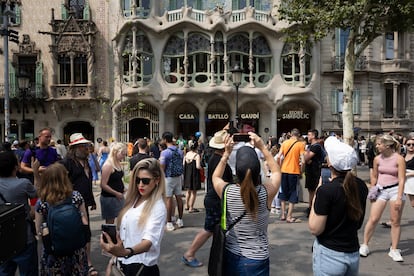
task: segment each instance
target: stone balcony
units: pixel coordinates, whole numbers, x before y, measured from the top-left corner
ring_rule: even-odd
[[[55,99],[60,100],[83,99],[95,99],[96,97],[96,92],[95,87],[89,85],[81,84],[60,84],[58,85],[52,85],[51,87],[52,97]]]

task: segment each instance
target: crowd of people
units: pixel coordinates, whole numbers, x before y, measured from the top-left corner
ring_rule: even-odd
[[[189,248],[183,253],[181,260],[185,265],[196,268],[205,265],[195,257],[197,252],[213,234],[216,225],[231,225],[225,244],[223,272],[227,275],[269,275],[269,259],[267,231],[271,213],[277,214],[279,220],[288,223],[301,223],[301,219],[293,216],[295,205],[299,202],[298,187],[301,178],[305,177],[305,187],[309,193],[309,205],[306,211],[310,233],[316,236],[313,246],[313,275],[358,275],[360,256],[367,257],[370,253],[368,245],[389,201],[390,220],[383,224],[390,228],[391,244],[388,254],[396,263],[404,261],[398,246],[401,233],[400,223],[407,194],[414,208],[414,132],[403,138],[390,133],[371,136],[367,142],[363,136],[356,137],[353,147],[343,143],[341,137],[333,132],[321,138],[317,129],[311,129],[304,135],[296,128],[278,138],[272,137],[265,141],[255,133],[255,129],[246,123],[239,130],[249,138],[244,142],[234,141],[231,126],[226,126],[206,140],[199,131],[188,140],[167,131],[160,140],[153,142],[146,138],[140,138],[128,144],[98,140],[99,148],[80,133],[73,133],[66,148],[59,139],[54,143],[50,128],[41,129],[34,145],[24,141],[4,145],[0,153],[0,193],[11,202],[24,204],[27,211],[27,245],[22,252],[0,265],[0,275],[13,275],[18,267],[22,275],[76,275],[98,275],[91,258],[91,233],[89,211],[97,209],[93,191],[94,185],[99,183],[102,221],[116,228],[115,237],[104,231],[100,239],[101,250],[110,256],[106,273],[110,275],[112,269],[117,268],[127,275],[160,275],[158,261],[164,231],[174,231],[183,227],[186,213],[199,213],[205,216],[204,226],[194,237]],[[42,241],[50,211],[68,200],[76,207],[82,220],[86,244],[69,255],[62,256],[45,249],[38,256],[37,243]],[[370,169],[370,181],[369,186],[351,172],[358,165],[368,165]],[[204,213],[195,207],[196,195],[205,185]],[[358,239],[358,232],[363,226],[367,199],[371,205],[361,244]],[[129,172],[125,173],[122,161],[129,161]],[[222,217],[223,203],[226,208],[226,217]],[[126,173],[130,180],[124,183]],[[19,197],[13,191],[22,191]]]

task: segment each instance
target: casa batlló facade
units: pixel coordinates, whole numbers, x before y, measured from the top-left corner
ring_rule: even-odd
[[[266,0],[262,1],[132,0],[82,0],[48,1],[18,0],[9,2],[0,0],[2,13],[9,9],[15,15],[8,17],[8,28],[19,32],[19,43],[8,42],[8,57],[6,62],[5,41],[2,46],[0,81],[3,85],[0,97],[3,103],[6,67],[8,72],[10,132],[9,139],[33,139],[42,127],[52,127],[54,138],[68,140],[71,133],[82,132],[87,138],[95,141],[99,137],[127,142],[140,137],[158,138],[166,130],[187,138],[199,130],[208,137],[238,116],[238,126],[250,123],[263,138],[298,128],[304,133],[312,127],[325,132],[341,132],[342,120],[342,84],[346,31],[338,29],[319,43],[301,48],[285,42],[283,28],[287,27],[286,23],[278,20],[278,1]],[[368,136],[376,132],[393,130],[405,134],[413,129],[413,74],[414,34],[394,32],[378,37],[364,52],[358,61],[355,76],[353,107],[355,127],[359,134]],[[237,89],[233,81],[232,71],[237,65],[241,70],[242,77]],[[23,73],[30,77],[29,88],[19,88],[18,79]],[[5,106],[0,105],[1,132],[5,133]]]

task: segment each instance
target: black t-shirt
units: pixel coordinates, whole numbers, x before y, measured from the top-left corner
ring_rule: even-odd
[[[88,177],[85,173],[84,167],[78,162],[70,158],[67,157],[62,160],[58,162],[62,163],[68,171],[68,175],[70,180],[73,185],[73,189],[79,192],[82,196],[85,202],[85,206],[91,206],[96,205],[94,197],[92,190],[92,172],[90,168]],[[89,167],[89,163],[85,161],[85,166]]]
[[[138,152],[138,153],[132,156],[129,162],[130,162],[130,170],[132,171],[136,164],[140,161],[147,158],[150,158],[151,156],[147,154],[141,153]]]
[[[314,153],[313,157],[311,158],[311,162],[310,164],[306,164],[305,169],[306,176],[307,175],[311,175],[317,177],[319,177],[321,173],[322,153],[322,148],[320,144],[316,143],[311,145],[310,144],[309,150]]]
[[[221,200],[215,191],[214,188],[212,181],[212,175],[220,160],[222,156],[216,153],[214,153],[209,160],[208,164],[207,177],[207,192],[205,196],[204,203],[206,208],[218,208],[219,211],[221,207]],[[227,182],[232,182],[233,178],[232,173],[230,166],[226,163],[226,167],[222,177],[223,180]]]
[[[347,217],[346,210],[345,194],[342,185],[345,177],[337,177],[329,184],[323,185],[317,189],[314,207],[315,213],[319,215],[327,215],[326,225],[324,231],[317,238],[320,244],[330,249],[340,252],[355,252],[359,250],[359,244],[357,231],[362,225],[365,214],[366,200],[368,192],[368,188],[362,179],[356,178],[359,189],[360,200],[363,210],[363,215],[359,221],[353,221]]]

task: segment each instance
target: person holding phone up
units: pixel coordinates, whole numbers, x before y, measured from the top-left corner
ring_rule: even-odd
[[[122,270],[125,275],[160,275],[158,264],[157,266],[160,253],[160,245],[164,232],[166,221],[167,211],[165,201],[165,177],[158,161],[153,158],[148,158],[137,163],[132,172],[130,186],[127,192],[125,204],[123,208],[120,212],[117,221],[117,226],[119,230],[116,243],[112,242],[110,236],[105,232],[103,232],[100,239],[100,243],[103,250],[116,256]],[[105,236],[107,242],[103,241]]]

